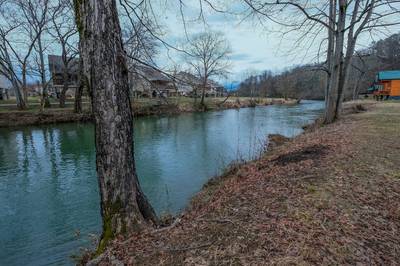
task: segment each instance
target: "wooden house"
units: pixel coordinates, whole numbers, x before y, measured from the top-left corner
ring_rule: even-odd
[[[369,92],[371,92],[377,97],[384,98],[382,97],[393,99],[400,99],[400,70],[396,70],[394,71],[382,71],[377,74],[376,77],[375,81],[373,85],[369,90]]]

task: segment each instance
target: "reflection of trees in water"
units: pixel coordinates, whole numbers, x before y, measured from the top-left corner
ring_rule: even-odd
[[[19,148],[17,139],[16,132],[6,129],[0,129],[0,163],[1,163],[0,167],[1,171],[8,171],[11,169],[16,169],[18,165],[19,161]]]

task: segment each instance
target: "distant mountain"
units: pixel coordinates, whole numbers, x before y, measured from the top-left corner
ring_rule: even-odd
[[[238,81],[235,82],[225,83],[224,86],[227,91],[233,91],[237,90],[240,84],[240,82],[236,82]]]

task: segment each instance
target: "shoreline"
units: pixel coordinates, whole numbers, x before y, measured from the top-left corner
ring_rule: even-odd
[[[346,112],[340,120],[333,124],[325,126],[318,125],[318,121],[306,128],[305,132],[274,147],[259,159],[241,164],[234,165],[222,175],[207,182],[201,191],[194,196],[189,207],[169,226],[159,229],[150,229],[125,239],[115,239],[105,252],[93,261],[102,265],[117,263],[149,265],[164,264],[222,264],[226,263],[255,264],[271,263],[318,264],[324,263],[339,264],[373,263],[380,264],[389,264],[396,261],[400,236],[391,230],[400,230],[400,185],[398,181],[400,170],[400,159],[396,150],[400,148],[398,142],[400,104],[394,103],[363,104],[367,109],[360,108],[360,102],[346,106]],[[387,138],[380,138],[383,133]]]
[[[79,123],[88,123],[93,121],[92,115],[87,110],[80,114],[74,113],[72,109],[65,108],[63,109],[53,108],[55,109],[47,109],[43,112],[35,111],[4,111],[0,112],[0,128],[9,128],[23,126],[31,126],[78,122]],[[152,105],[148,106],[134,105],[133,108],[134,117],[157,116],[165,116],[176,115],[184,113],[190,113],[212,111],[220,111],[230,109],[236,109],[260,106],[277,105],[293,105],[297,104],[297,100],[271,99],[266,99],[257,103],[256,101],[250,102],[250,99],[245,99],[238,103],[238,102],[227,101],[220,105],[214,103],[205,110],[200,110],[192,105],[166,104],[162,105]]]

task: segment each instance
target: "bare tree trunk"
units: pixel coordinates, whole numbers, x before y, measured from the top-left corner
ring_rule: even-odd
[[[44,54],[41,37],[40,35],[37,40],[38,44],[39,55],[40,61],[40,67],[39,65],[41,78],[42,92],[41,107],[41,111],[45,110],[44,109],[44,108],[48,108],[51,106],[50,103],[48,92],[46,77],[45,67]]]
[[[27,104],[25,100],[24,93],[25,92],[21,92],[21,88],[19,84],[15,83],[13,85],[16,98],[17,107],[19,110],[23,110],[27,109]]]
[[[28,107],[28,98],[27,87],[26,70],[26,65],[25,62],[22,66],[22,81],[21,88],[22,92],[21,99],[23,99],[19,108],[22,109],[27,109]]]
[[[329,93],[329,81],[330,81],[333,69],[333,64],[332,64],[335,46],[335,29],[336,23],[335,25],[336,11],[336,4],[337,4],[336,0],[332,0],[331,2],[330,0],[329,15],[329,24],[330,28],[328,28],[328,40],[327,61],[327,81],[325,92],[325,98],[326,104],[327,106],[327,101]]]
[[[352,98],[353,100],[357,100],[358,99],[359,87],[360,82],[364,76],[365,72],[361,73],[357,79],[356,83],[354,85],[352,93]]]
[[[74,113],[82,113],[82,96],[84,85],[84,83],[80,81],[77,87],[75,92],[74,107]]]
[[[205,77],[204,82],[202,89],[202,92],[200,106],[203,107],[205,106],[204,102],[205,96],[205,92],[207,83],[207,79]]]
[[[339,0],[339,15],[337,25],[337,29],[335,33],[335,51],[331,63],[330,78],[328,81],[328,89],[327,93],[325,110],[324,123],[327,124],[334,122],[337,117],[337,108],[339,93],[339,89],[341,73],[342,61],[343,57],[344,37],[344,33],[346,18],[346,8],[347,4],[345,0]]]
[[[65,68],[63,74],[63,87],[60,93],[59,100],[60,109],[65,107],[66,97],[66,92],[67,92],[69,88],[68,83],[68,69]]]
[[[335,119],[338,119],[340,116],[344,97],[345,89],[348,83],[348,77],[350,73],[350,67],[352,60],[355,47],[355,40],[351,39],[349,39],[347,44],[347,48],[346,57],[345,57],[341,67],[340,79],[339,81],[338,94],[336,107],[335,114]]]
[[[83,109],[82,108],[82,96],[85,85],[85,77],[83,74],[83,62],[82,55],[79,59],[79,76],[78,85],[75,92],[74,107],[74,112],[77,113],[82,113]]]
[[[80,36],[80,52],[83,62],[83,74],[88,81],[88,85],[92,100],[92,106],[95,122],[96,163],[101,199],[101,212],[103,220],[103,231],[101,240],[97,251],[102,253],[108,241],[119,234],[126,234],[140,230],[149,225],[157,222],[156,216],[141,189],[139,184],[134,162],[133,117],[129,96],[129,85],[126,55],[122,46],[121,33],[115,0],[87,0],[83,1],[75,0],[76,21]]]

